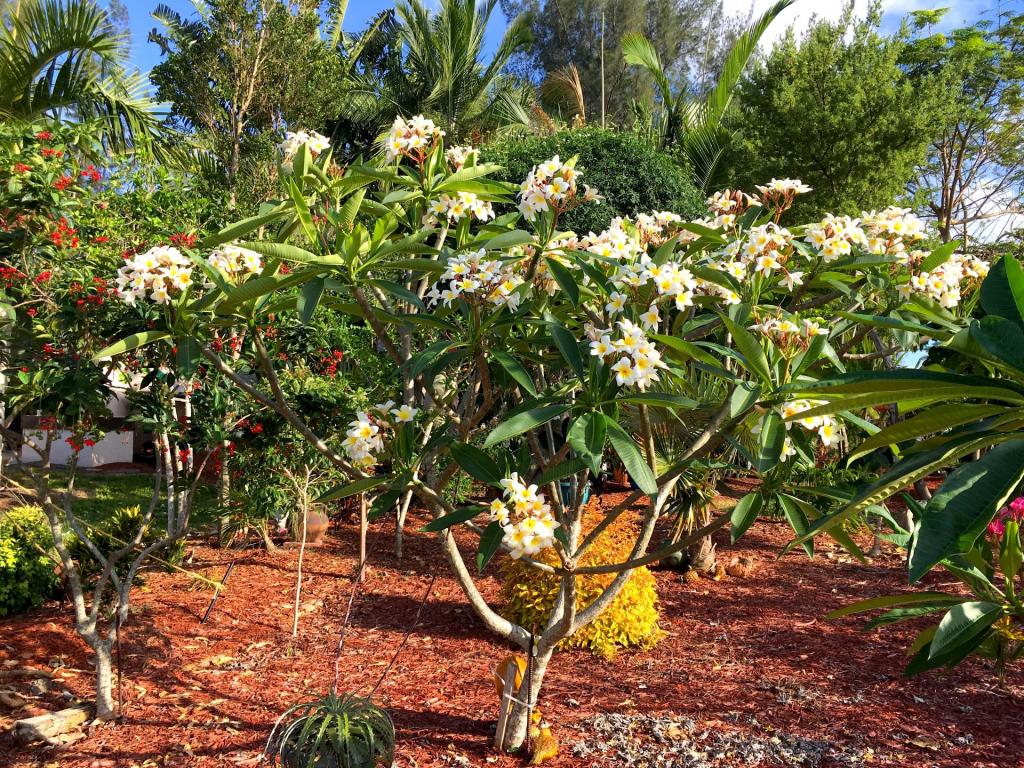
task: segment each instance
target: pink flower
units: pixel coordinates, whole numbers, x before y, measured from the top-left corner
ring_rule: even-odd
[[[997,538],[1001,537],[1005,531],[1005,523],[1000,519],[992,521],[988,526],[988,532],[992,537]]]
[[[1024,520],[1024,495],[1015,499],[1010,503],[1009,508],[1010,512],[1015,519],[1020,520]]]

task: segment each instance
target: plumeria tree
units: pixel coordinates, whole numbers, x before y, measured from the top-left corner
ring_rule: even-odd
[[[500,747],[520,746],[555,648],[611,605],[637,567],[657,561],[729,525],[737,539],[767,507],[778,508],[801,537],[819,513],[788,481],[795,467],[842,443],[850,430],[876,431],[870,421],[847,412],[816,413],[817,401],[790,393],[846,368],[880,365],[882,356],[861,358],[857,349],[885,323],[863,324],[862,318],[888,316],[917,301],[932,307],[969,293],[985,266],[946,249],[924,251],[925,229],[908,211],[897,209],[785,228],[779,220],[806,187],[795,180],[774,180],[752,195],[728,190],[712,196],[708,218],[687,222],[670,211],[617,220],[604,233],[563,232],[558,225],[566,212],[597,198],[570,159],[553,158],[536,166],[518,189],[487,178],[496,168],[478,162],[471,147],[444,147],[444,132],[427,119],[396,120],[379,162],[338,168],[320,139],[282,147],[282,198],[191,249],[136,257],[118,279],[128,302],[161,304],[164,324],[122,340],[100,354],[116,356],[153,342],[172,343],[222,374],[264,408],[272,409],[349,479],[328,496],[372,495],[371,516],[387,514],[410,493],[433,519],[428,524],[474,612],[490,631],[534,655]],[[348,313],[366,324],[399,372],[391,401],[358,413],[344,435],[318,435],[280,386],[283,362],[268,351],[267,323],[287,312],[308,320],[320,306]],[[735,506],[665,548],[650,546],[678,482],[689,468],[713,459],[758,482]],[[560,584],[556,602],[542,627],[517,626],[487,602],[467,561],[467,541],[476,541],[475,570],[482,571],[499,552],[549,574]],[[623,465],[637,488],[616,504],[602,507],[596,527],[583,528],[584,489],[608,458]],[[605,529],[625,515],[636,523],[635,544],[622,562],[581,566],[581,558]],[[666,463],[655,454],[655,424],[680,424],[685,438]],[[598,597],[585,605],[577,599],[577,577],[595,573],[614,574]],[[451,489],[466,475],[492,489],[490,501],[463,503]],[[210,342],[230,329],[246,341],[238,358],[227,357]],[[229,249],[240,268],[228,275],[216,261]],[[858,557],[862,553],[840,527],[829,533]]]
[[[171,347],[153,347],[134,357],[113,361],[93,359],[94,354],[135,324],[144,327],[160,318],[156,306],[147,306],[148,315],[125,305],[126,294],[109,279],[128,240],[148,239],[167,224],[151,220],[164,199],[146,189],[141,175],[121,176],[116,168],[97,167],[88,160],[99,154],[89,125],[47,122],[35,125],[7,124],[0,126],[0,295],[2,382],[0,432],[17,465],[0,487],[5,497],[40,507],[48,522],[60,573],[71,602],[75,630],[93,652],[96,668],[96,716],[104,720],[117,715],[112,680],[112,652],[123,624],[128,620],[131,588],[140,570],[162,551],[179,543],[187,530],[202,469],[210,454],[196,456],[192,447],[209,446],[209,419],[199,420],[200,429],[188,419],[190,393],[196,385],[196,371],[179,368]],[[123,423],[113,418],[111,404],[124,405],[130,400],[140,427],[154,435],[157,448],[150,502],[135,515],[123,515],[116,534],[107,529],[116,512],[101,520],[86,520],[76,513],[76,481],[83,456]],[[181,243],[194,239],[187,232],[170,235]]]

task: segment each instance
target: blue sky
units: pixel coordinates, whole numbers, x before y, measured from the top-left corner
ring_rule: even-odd
[[[883,26],[888,30],[895,29],[909,10],[945,7],[951,8],[941,28],[951,28],[992,12],[996,7],[1006,10],[1015,9],[1024,13],[1024,0],[939,0],[932,2],[917,0],[883,0]],[[159,0],[123,0],[129,9],[131,36],[131,62],[142,71],[147,71],[160,61],[159,47],[147,41],[150,30],[160,25],[150,15]],[[766,36],[766,45],[783,33],[791,23],[799,29],[805,25],[813,15],[836,18],[847,0],[798,0],[775,23]],[[353,32],[361,30],[376,13],[393,5],[393,0],[350,0],[344,28]],[[725,11],[730,14],[746,16],[750,12],[760,14],[773,0],[724,0]],[[496,46],[506,22],[499,8],[495,8],[488,34],[490,46]],[[186,17],[194,13],[194,7],[189,0],[164,0],[165,3]],[[864,12],[870,0],[855,0],[858,11]]]

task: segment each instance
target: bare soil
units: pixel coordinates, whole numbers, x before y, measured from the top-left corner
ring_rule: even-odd
[[[674,571],[657,571],[666,638],[651,652],[623,652],[609,663],[581,650],[555,656],[540,703],[562,746],[554,765],[570,767],[901,766],[956,768],[1024,767],[1024,672],[1014,670],[1001,690],[990,667],[980,661],[910,679],[902,677],[905,649],[919,623],[865,634],[857,617],[830,622],[823,615],[854,600],[906,589],[905,565],[892,553],[862,565],[824,539],[812,561],[799,550],[777,559],[790,531],[784,523],[761,519],[735,547],[723,535],[718,557],[753,556],[760,564],[751,578],[687,581]],[[233,557],[238,559],[228,584],[206,624],[199,624],[213,592],[184,573],[151,572],[134,594],[135,608],[122,640],[124,722],[95,726],[80,740],[63,748],[21,747],[0,736],[0,766],[82,768],[145,766],[199,767],[256,765],[272,724],[288,706],[324,694],[334,679],[334,658],[356,562],[356,527],[338,522],[322,548],[307,550],[299,637],[290,636],[298,550],[232,552],[195,544],[189,568],[219,580]],[[448,571],[434,537],[415,532],[422,520],[411,518],[404,561],[394,560],[392,525],[370,531],[370,570],[354,604],[339,668],[341,689],[365,693],[378,680],[413,620],[433,573],[439,575],[417,627],[377,694],[398,725],[397,767],[520,766],[524,760],[490,750],[497,704],[489,670],[510,651],[478,624]],[[0,688],[29,698],[29,707],[15,712],[0,703],[0,731],[14,719],[91,695],[90,655],[72,631],[70,613],[54,606],[0,621],[0,669],[31,666],[54,671],[51,689],[27,679],[0,680]],[[493,568],[480,582],[485,596],[499,591]],[[955,589],[941,574],[931,576],[925,587]],[[598,501],[609,505],[622,496],[608,493]]]

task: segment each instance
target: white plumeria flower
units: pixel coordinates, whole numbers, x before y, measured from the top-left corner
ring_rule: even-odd
[[[395,417],[396,422],[400,423],[404,423],[413,421],[418,413],[418,409],[404,404],[402,406],[393,409],[389,412]]]
[[[617,292],[612,292],[609,297],[609,300],[605,307],[608,314],[613,315],[618,313],[624,310],[626,304],[627,298],[624,294]]]

